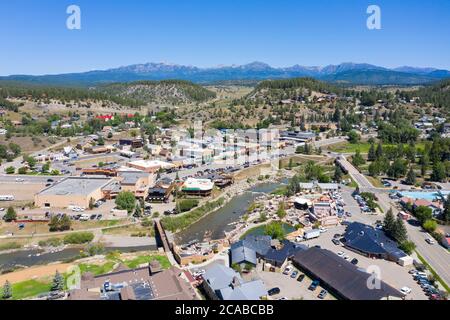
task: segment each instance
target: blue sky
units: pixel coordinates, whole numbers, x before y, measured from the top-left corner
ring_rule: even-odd
[[[407,65],[450,69],[450,0],[421,1],[383,0],[316,0],[312,1],[288,0],[72,0],[0,0],[0,75],[19,74],[45,74],[75,72],[109,68],[138,63],[153,62],[165,62],[206,67],[220,65],[242,64],[257,61],[265,62],[277,67],[298,64],[309,66],[335,64],[343,62],[364,62],[390,67]],[[380,5],[382,12],[382,30],[369,31],[366,27],[366,10],[369,4]],[[82,30],[71,31],[66,28],[66,8],[72,4],[80,5],[82,15]]]

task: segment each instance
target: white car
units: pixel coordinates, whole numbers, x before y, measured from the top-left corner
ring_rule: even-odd
[[[336,254],[340,257],[342,257],[346,254],[342,251],[341,251]]]
[[[23,182],[26,181],[22,178],[16,178],[15,181],[18,182]]]
[[[435,241],[433,239],[429,238],[428,238],[425,240],[428,244],[433,245],[435,244]]]
[[[401,292],[406,295],[410,294],[412,290],[408,287],[404,287],[400,289]]]

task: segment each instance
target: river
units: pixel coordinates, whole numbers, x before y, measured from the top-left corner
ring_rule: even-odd
[[[37,265],[43,265],[60,261],[63,262],[79,257],[81,248],[69,248],[53,253],[45,253],[44,250],[37,249],[23,250],[2,254],[0,254],[0,270],[10,268],[16,266],[22,266],[29,267]],[[142,247],[127,247],[123,248],[117,247],[110,247],[104,248],[105,252],[115,251],[126,252],[134,252],[150,250],[155,250],[154,246],[144,246]]]
[[[234,197],[220,209],[208,215],[181,232],[176,234],[176,242],[179,244],[185,244],[195,240],[200,241],[203,239],[206,231],[211,231],[211,239],[220,239],[224,237],[226,232],[233,230],[234,226],[229,224],[237,222],[246,212],[251,203],[258,197],[264,194],[268,194],[274,191],[287,181],[281,181],[283,182],[269,183],[262,183],[255,186],[241,194]]]

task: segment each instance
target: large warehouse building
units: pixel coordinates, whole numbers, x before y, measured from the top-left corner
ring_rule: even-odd
[[[76,206],[88,209],[90,200],[97,201],[104,198],[103,189],[112,183],[116,183],[113,179],[100,177],[69,177],[43,190],[35,195],[35,206],[49,208],[66,208],[70,206]]]

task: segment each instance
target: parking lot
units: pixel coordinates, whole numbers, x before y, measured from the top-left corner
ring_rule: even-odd
[[[257,275],[265,284],[268,289],[269,290],[273,288],[280,288],[280,293],[270,297],[270,299],[275,300],[283,298],[290,300],[320,300],[318,296],[322,289],[319,285],[314,291],[307,290],[313,281],[306,276],[302,282],[298,282],[297,279],[301,273],[298,274],[295,278],[291,278],[290,275],[285,275],[281,273],[268,272],[258,271]],[[331,294],[327,294],[323,300],[336,300]]]
[[[372,259],[349,250],[342,245],[337,245],[333,244],[332,240],[335,234],[343,234],[345,231],[345,226],[339,226],[337,227],[328,229],[328,231],[324,233],[318,238],[303,243],[312,247],[313,246],[319,246],[323,249],[326,249],[336,253],[343,252],[342,258],[348,257],[347,260],[350,261],[356,258],[358,261],[357,266],[365,270],[376,268],[381,272],[379,274],[381,279],[393,287],[399,290],[405,286],[412,289],[411,293],[407,296],[407,299],[420,300],[427,300],[428,298],[425,294],[422,289],[408,272],[410,270],[414,267],[402,267],[394,262],[378,259]]]

